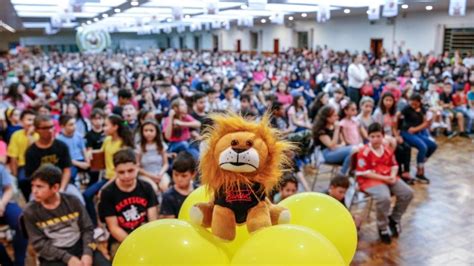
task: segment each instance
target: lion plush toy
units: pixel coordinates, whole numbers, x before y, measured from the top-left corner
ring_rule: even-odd
[[[202,184],[207,186],[213,198],[212,202],[195,204],[190,211],[192,221],[205,227],[211,227],[214,235],[225,240],[231,240],[235,238],[237,224],[246,223],[247,229],[251,233],[261,228],[283,223],[288,223],[290,218],[290,212],[282,207],[274,205],[268,200],[267,195],[278,183],[285,166],[290,162],[285,152],[291,150],[295,147],[288,142],[279,139],[277,131],[269,126],[269,116],[265,115],[260,122],[250,122],[235,114],[217,114],[210,117],[214,123],[204,135],[204,145],[199,166],[201,174]]]

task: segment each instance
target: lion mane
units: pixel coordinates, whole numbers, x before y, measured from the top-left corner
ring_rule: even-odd
[[[203,142],[204,146],[201,156],[199,167],[202,183],[208,186],[208,190],[212,194],[223,189],[227,191],[231,189],[239,188],[245,185],[249,186],[256,182],[261,184],[263,190],[268,195],[271,191],[278,183],[283,173],[288,170],[291,163],[287,153],[294,150],[295,146],[291,143],[282,139],[278,131],[270,126],[270,116],[266,113],[259,122],[249,121],[234,113],[228,113],[224,114],[215,114],[209,115],[214,124],[205,130]],[[268,149],[267,157],[266,161],[260,163],[258,170],[252,173],[238,173],[225,170],[220,168],[218,154],[222,151],[215,151],[219,139],[228,134],[237,132],[249,132],[255,134],[256,138],[260,138],[266,145]]]

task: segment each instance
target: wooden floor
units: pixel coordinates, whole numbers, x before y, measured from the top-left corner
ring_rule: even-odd
[[[417,184],[413,186],[415,193],[414,199],[402,219],[402,233],[399,239],[394,241],[389,245],[380,243],[375,222],[375,211],[372,211],[370,222],[363,224],[359,236],[359,242],[356,255],[351,265],[446,265],[450,266],[467,265],[474,265],[474,141],[458,137],[451,140],[443,138],[438,138],[439,149],[426,164],[426,172],[431,181],[430,185]]]
[[[439,149],[428,162],[426,166],[427,176],[432,180],[430,185],[417,184],[413,186],[415,193],[415,197],[402,220],[403,231],[399,239],[394,240],[390,246],[380,243],[375,222],[375,211],[371,211],[371,218],[363,224],[359,234],[359,243],[352,265],[412,265],[416,266],[431,265],[449,266],[468,265],[474,265],[474,141],[457,137],[453,139],[437,138]],[[319,191],[327,188],[329,177],[321,176],[318,180],[316,190]],[[30,250],[27,265],[34,265]]]

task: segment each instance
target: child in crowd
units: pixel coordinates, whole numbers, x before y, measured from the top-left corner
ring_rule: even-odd
[[[279,82],[277,85],[276,94],[278,101],[284,105],[285,109],[289,107],[293,101],[293,98],[291,94],[289,93],[288,88],[285,82]]]
[[[298,132],[311,129],[312,126],[308,116],[308,111],[306,107],[306,102],[303,95],[298,95],[293,98],[293,104],[289,107],[288,112],[288,118],[290,127],[294,132]]]
[[[365,144],[368,140],[367,132],[368,128],[371,124],[375,122],[373,116],[372,118],[372,114],[374,107],[374,101],[371,97],[363,96],[359,104],[360,106],[360,112],[358,116],[357,117],[357,121],[360,123],[361,127],[360,133],[361,133],[364,142]]]
[[[71,183],[75,185],[76,177],[79,171],[85,171],[90,167],[90,163],[89,158],[87,155],[84,138],[76,132],[76,128],[75,118],[69,115],[63,115],[59,118],[62,131],[58,137],[57,135],[57,139],[63,141],[68,147],[68,148],[72,163],[71,172]]]
[[[194,190],[192,182],[196,175],[196,170],[197,164],[195,160],[192,155],[186,152],[180,152],[174,161],[172,168],[172,175],[173,183],[172,187],[167,190],[163,195],[162,204],[160,210],[160,218],[177,218],[182,205],[184,201],[190,193]]]
[[[115,168],[113,159],[114,154],[124,147],[129,147],[133,148],[134,146],[130,130],[122,118],[116,115],[110,115],[105,121],[104,130],[106,137],[101,148],[104,154],[105,166],[105,177],[99,180],[84,191],[83,195],[86,203],[86,208],[95,226],[97,223],[97,219],[95,207],[93,200],[94,197],[106,183],[115,178]]]
[[[308,114],[311,120],[314,120],[319,110],[320,109],[324,106],[329,103],[329,94],[324,92],[319,92],[313,102],[311,104],[309,108],[309,114]]]
[[[221,102],[219,98],[219,92],[213,89],[211,89],[206,92],[207,98],[205,110],[207,114],[208,113],[220,110]]]
[[[224,90],[224,95],[225,97],[220,103],[219,109],[222,110],[226,110],[234,112],[238,112],[240,109],[240,101],[234,97],[234,89],[230,87],[226,87]]]
[[[367,135],[364,128],[363,128],[355,117],[357,114],[357,106],[355,102],[350,102],[342,108],[341,113],[342,118],[339,124],[341,128],[341,132],[342,140],[347,144],[356,146],[362,144],[363,142],[362,136]]]
[[[344,89],[340,88],[339,88],[334,91],[334,97],[330,98],[328,104],[332,105],[336,110],[337,113],[339,113],[342,108],[341,107],[342,105],[346,106],[349,102],[350,100],[346,95],[345,97],[345,93]]]
[[[454,106],[452,96],[453,96],[451,83],[450,85],[449,81],[445,82],[443,87],[443,91],[440,95],[440,104],[443,108],[443,115],[450,118],[451,122],[449,123],[452,123],[453,119],[456,118],[459,131],[459,135],[463,137],[468,137],[464,129],[464,116],[462,112],[458,112],[454,110]],[[455,131],[453,136],[457,134]]]
[[[370,126],[368,131],[369,139],[369,143],[362,148],[358,153],[356,171],[357,181],[361,190],[371,195],[375,201],[377,217],[377,224],[380,237],[383,243],[389,244],[391,241],[391,237],[397,237],[401,232],[401,225],[400,227],[401,218],[407,208],[413,197],[413,190],[398,178],[398,166],[392,149],[388,146],[383,144],[384,134],[383,128],[379,123],[375,123]],[[391,201],[391,195],[396,196],[396,201],[395,206],[390,213]]]
[[[468,135],[472,130],[473,128],[474,116],[471,111],[470,113],[468,110],[467,105],[467,98],[465,94],[464,93],[464,87],[459,84],[455,86],[455,92],[452,96],[452,100],[454,109],[453,110],[458,113],[461,113],[464,117],[464,118],[467,122],[466,124],[465,131],[461,132],[460,136],[464,137],[468,137]]]
[[[424,165],[425,161],[434,153],[437,148],[437,146],[433,139],[429,137],[426,131],[429,125],[429,124],[426,118],[426,111],[421,104],[421,96],[415,93],[410,98],[410,104],[402,111],[401,116],[402,125],[401,126],[401,135],[408,144],[418,150],[417,161],[417,170],[416,177],[423,182],[429,183],[429,179],[425,176]]]
[[[168,150],[171,153],[178,153],[182,151],[186,151],[192,154],[194,158],[198,158],[199,154],[197,150],[190,146],[189,141],[191,138],[190,129],[194,128],[199,129],[201,124],[199,121],[195,120],[192,116],[188,114],[188,108],[185,101],[180,98],[176,98],[171,104],[171,109],[169,112],[169,116],[164,120],[163,125],[163,129],[165,138],[169,141],[169,145]]]
[[[111,265],[100,252],[95,251],[96,245],[93,239],[93,226],[87,213],[79,201],[74,197],[65,194],[59,193],[62,174],[60,169],[50,164],[47,164],[42,166],[31,175],[32,190],[35,201],[28,203],[25,209],[23,218],[28,236],[38,256],[41,265]]]
[[[9,144],[11,136],[17,131],[21,129],[22,129],[21,120],[21,114],[22,114],[21,110],[20,110],[16,108],[9,108],[5,110],[5,122],[6,124],[4,130],[4,141]]]
[[[7,224],[11,230],[15,231],[12,241],[14,256],[14,262],[12,262],[5,249],[4,245],[0,242],[0,264],[5,266],[14,265],[25,265],[25,260],[28,242],[20,232],[20,223],[19,219],[22,213],[22,210],[17,203],[12,201],[12,198],[14,193],[12,178],[3,164],[0,164],[0,219],[3,224]]]
[[[154,188],[155,192],[164,192],[169,188],[170,179],[167,173],[169,167],[167,151],[166,152],[162,138],[162,134],[158,124],[152,120],[147,120],[141,125],[140,134],[140,144],[137,150],[138,160],[140,164],[140,170],[139,172],[142,177],[149,179],[155,184],[156,184]]]
[[[280,183],[280,185],[279,192],[274,196],[273,201],[276,204],[285,199],[297,193],[298,189],[298,181],[292,174],[288,174],[283,177]]]
[[[330,182],[329,187],[324,193],[328,195],[339,201],[339,202],[345,206],[346,206],[345,199],[346,193],[350,185],[350,181],[349,181],[348,177],[342,175],[338,175],[333,178],[332,178]]]
[[[134,150],[130,148],[125,148],[115,153],[113,157],[113,161],[115,169],[116,179],[103,189],[100,196],[99,211],[102,221],[104,219],[112,238],[112,254],[113,256],[114,243],[122,243],[131,232],[142,225],[146,223],[157,219],[158,212],[157,207],[158,204],[156,195],[149,183],[138,179],[139,167]]]
[[[76,119],[76,129],[80,136],[84,137],[89,129],[90,127],[89,120],[83,117],[82,116],[80,109],[77,103],[73,101],[72,101],[66,104],[66,111],[65,113],[71,116]]]
[[[96,108],[92,110],[91,117],[91,130],[87,132],[85,138],[86,142],[87,158],[88,156],[90,161],[92,158],[92,153],[101,149],[103,143],[105,138],[105,134],[103,129],[104,125],[104,121],[106,116],[103,110]],[[89,171],[90,181],[89,179],[87,183],[88,187],[97,182],[99,177],[100,172],[95,170],[93,171]]]

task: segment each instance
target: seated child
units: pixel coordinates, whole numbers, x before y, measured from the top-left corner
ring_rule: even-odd
[[[349,179],[346,176],[342,175],[336,175],[335,177],[331,179],[329,186],[329,187],[324,193],[332,197],[340,202],[345,206],[346,206],[345,201],[345,196],[348,189],[350,185]]]
[[[174,161],[172,168],[172,172],[173,186],[164,193],[162,203],[160,210],[160,218],[177,218],[181,207],[184,201],[187,197],[194,189],[192,184],[192,180],[196,177],[196,169],[197,165],[192,155],[186,152],[180,152]]]
[[[391,237],[397,237],[401,232],[400,222],[402,217],[413,197],[413,190],[397,176],[398,172],[398,167],[393,151],[388,146],[383,144],[384,134],[384,128],[378,123],[374,123],[368,128],[369,143],[364,146],[357,154],[357,164],[356,171],[357,181],[361,190],[371,195],[374,199],[376,207],[377,219],[377,224],[379,231],[379,235],[382,241],[387,244],[391,243]],[[396,198],[396,204],[392,211],[390,211],[392,193]]]
[[[280,184],[279,192],[278,193],[274,195],[273,201],[275,204],[297,193],[298,187],[298,181],[291,173],[284,176],[281,181]]]
[[[157,196],[149,183],[138,179],[139,165],[138,165],[135,153],[130,147],[119,151],[114,154],[113,159],[116,174],[116,178],[109,184],[104,187],[100,194],[99,215],[105,222],[113,240],[120,243],[135,229],[146,223],[157,219],[158,212],[157,207]],[[114,250],[113,245],[110,250]]]
[[[24,211],[24,220],[28,237],[39,257],[40,265],[112,265],[103,256],[100,252],[95,252],[96,245],[93,241],[93,225],[84,207],[76,197],[65,194],[59,193],[62,176],[61,170],[57,167],[50,164],[44,164],[33,173],[31,177],[32,191],[35,200],[28,203]]]

